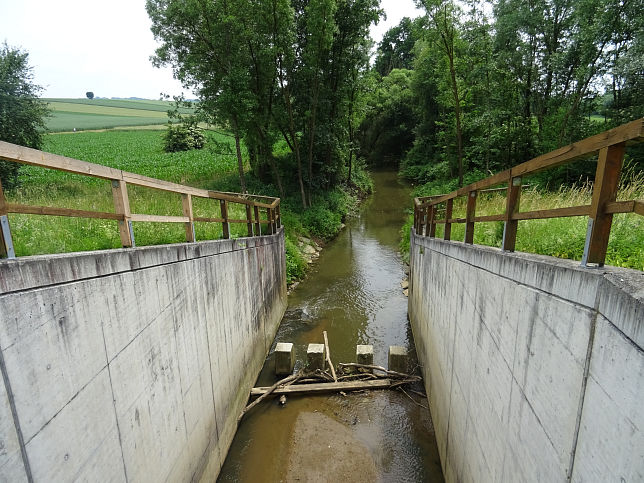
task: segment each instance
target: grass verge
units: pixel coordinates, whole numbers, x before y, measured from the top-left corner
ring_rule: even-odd
[[[516,251],[580,260],[583,254],[587,225],[587,217],[571,217],[542,220],[528,220],[519,222],[516,246]],[[613,221],[606,259],[606,265],[644,270],[644,217],[634,214],[618,214],[613,216]],[[521,193],[521,211],[530,211],[591,204],[592,186],[586,184],[581,186],[563,187],[554,192],[531,188]],[[474,243],[488,246],[501,247],[503,232],[503,222],[475,223]],[[505,209],[505,192],[488,194],[482,193],[477,200],[477,215],[489,215],[503,213]],[[623,181],[617,200],[640,199],[644,198],[644,174],[638,173]],[[411,214],[401,230],[401,240],[400,249],[407,262],[409,255],[409,233],[414,221]],[[464,224],[452,224],[451,240],[462,240],[464,236]],[[454,201],[454,218],[464,217],[465,209],[463,198]],[[435,236],[442,238],[445,226],[438,224]]]

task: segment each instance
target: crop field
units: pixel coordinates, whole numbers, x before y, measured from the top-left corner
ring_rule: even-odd
[[[107,129],[119,127],[128,127],[158,125],[164,124],[168,121],[167,112],[171,107],[171,103],[167,101],[112,99],[67,99],[54,98],[50,99],[44,99],[52,110],[52,116],[47,121],[47,131],[52,132],[59,132]],[[188,113],[192,110],[181,108],[179,112]]]

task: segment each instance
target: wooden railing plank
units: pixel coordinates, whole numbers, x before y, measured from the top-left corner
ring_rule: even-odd
[[[22,214],[45,215],[53,216],[72,217],[115,220],[122,221],[124,220],[124,214],[120,214],[107,212],[101,212],[55,207],[43,206],[27,205],[8,203],[5,208],[7,213]]]
[[[161,215],[139,214],[131,214],[131,221],[136,222],[144,222],[167,223],[190,223],[190,218],[186,216],[173,216]]]

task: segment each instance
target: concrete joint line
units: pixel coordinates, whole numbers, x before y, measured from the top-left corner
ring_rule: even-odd
[[[0,371],[2,372],[2,376],[10,407],[15,430],[17,435],[19,445],[22,459],[27,479],[31,483],[33,483],[33,478],[28,457],[26,450],[26,445],[23,434],[21,429],[16,407],[15,402],[4,359],[4,354],[2,350],[0,350]]]
[[[573,474],[580,427],[582,418],[591,360],[597,321],[599,310],[600,293],[604,280],[602,280],[599,285],[595,300],[591,322],[589,338],[583,376],[581,386],[581,394],[577,413],[569,466],[567,472],[567,480],[571,481]]]

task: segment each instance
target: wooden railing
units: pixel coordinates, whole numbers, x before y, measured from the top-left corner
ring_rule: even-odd
[[[435,238],[436,224],[444,224],[444,240],[450,240],[452,223],[465,223],[464,243],[473,244],[475,222],[504,221],[502,250],[514,252],[519,221],[578,216],[589,216],[582,263],[583,267],[593,262],[603,267],[605,261],[613,215],[617,213],[634,213],[644,216],[644,200],[616,201],[619,179],[626,145],[644,142],[644,119],[640,119],[550,152],[502,172],[444,195],[414,198],[414,227],[416,234]],[[590,205],[523,212],[519,211],[522,177],[582,159],[593,157],[598,153],[597,167]],[[476,205],[478,192],[495,191],[488,188],[506,184],[506,206],[504,213],[476,217]],[[466,197],[465,218],[453,218],[454,199]]]
[[[34,206],[7,202],[0,183],[0,257],[15,258],[8,214],[23,214],[46,215],[114,220],[118,221],[121,243],[123,247],[135,247],[135,242],[132,222],[145,222],[184,223],[187,242],[196,242],[194,222],[222,223],[223,238],[230,238],[230,223],[246,223],[248,236],[262,236],[261,224],[267,224],[266,234],[275,234],[281,225],[280,198],[255,195],[242,195],[233,193],[205,190],[147,177],[104,166],[44,152],[0,141],[0,159],[8,161],[58,170],[111,181],[114,208],[114,212],[102,212],[43,206]],[[128,196],[128,185],[134,185],[182,195],[182,204],[183,216],[168,216],[132,213]],[[204,217],[194,216],[192,202],[193,197],[218,200],[220,216]],[[233,219],[229,217],[229,203],[244,205],[246,215],[244,219]],[[260,213],[266,217],[260,217]]]

